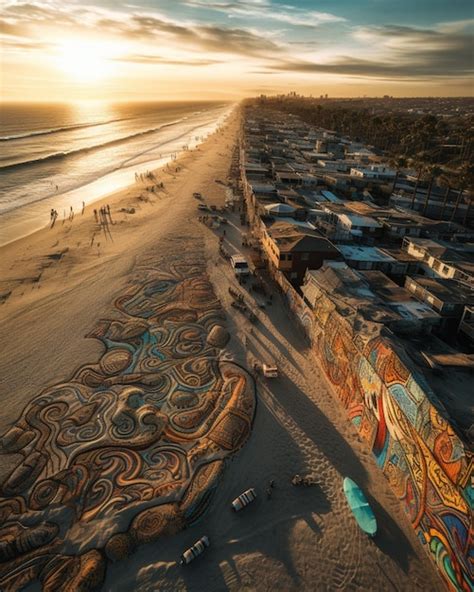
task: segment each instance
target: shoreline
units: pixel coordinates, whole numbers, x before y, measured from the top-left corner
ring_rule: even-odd
[[[71,205],[75,212],[82,211],[82,201],[87,206],[105,199],[111,199],[113,195],[133,186],[135,173],[142,174],[148,171],[159,171],[185,153],[194,150],[227,121],[236,108],[236,104],[232,104],[223,109],[222,113],[212,122],[196,126],[177,136],[165,141],[162,146],[164,156],[113,170],[83,185],[78,186],[58,195],[49,196],[27,204],[8,210],[0,215],[0,248],[25,238],[38,231],[49,227],[49,222],[40,222],[40,220],[48,220],[48,212],[52,209],[58,209],[59,219],[63,218],[63,210],[68,212]],[[184,151],[182,147],[183,141],[188,148]]]

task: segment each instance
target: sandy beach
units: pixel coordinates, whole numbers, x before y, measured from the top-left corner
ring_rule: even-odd
[[[50,536],[48,561],[40,558],[41,544],[32,542],[24,555],[12,553],[0,569],[0,589],[13,590],[28,584],[30,589],[64,589],[142,590],[232,591],[299,590],[443,590],[442,585],[391,489],[336,401],[287,310],[275,293],[272,306],[258,310],[259,322],[255,325],[232,307],[228,287],[238,288],[229,263],[218,254],[221,230],[212,230],[200,222],[194,192],[201,192],[207,205],[223,206],[240,122],[236,111],[224,127],[164,169],[155,171],[155,183],[165,187],[147,192],[148,179],[87,206],[71,220],[58,219],[53,228],[45,228],[0,249],[0,341],[3,347],[0,363],[0,434],[20,426],[2,453],[0,511],[19,495],[10,477],[32,452],[29,440],[23,447],[19,437],[36,427],[25,409],[43,392],[54,401],[69,397],[65,389],[80,384],[83,394],[99,387],[113,389],[122,363],[119,355],[109,361],[117,370],[104,370],[106,354],[117,351],[118,340],[136,348],[138,318],[152,326],[156,340],[162,326],[180,335],[168,359],[194,362],[192,373],[201,378],[194,361],[200,356],[218,367],[209,384],[198,383],[209,392],[219,392],[208,410],[191,443],[176,442],[176,455],[184,452],[194,472],[162,490],[162,500],[179,506],[179,517],[169,514],[149,539],[135,522],[140,513],[156,507],[157,490],[126,493],[129,507],[113,506],[111,513],[93,500],[81,507],[81,521],[73,522],[67,512],[78,512],[76,496],[61,496],[58,488],[47,501],[32,503],[34,488],[42,484],[35,473],[28,502],[29,520],[35,512],[50,512],[47,518],[59,521],[59,531]],[[342,488],[343,476],[353,477],[367,492],[381,529],[376,539],[370,540],[359,530],[346,503]],[[100,421],[126,431],[130,420],[140,426],[132,438],[146,435],[151,420],[142,418],[150,403],[132,406],[130,390],[119,419],[106,409]],[[212,543],[204,556],[185,569],[176,564],[179,555],[205,533]],[[254,381],[248,370],[254,360],[275,361],[283,374],[276,381]],[[239,214],[230,214],[223,242],[230,253],[242,250]],[[54,588],[67,564],[78,578],[83,567],[97,566],[95,583],[92,567],[80,587]],[[207,503],[188,503],[189,489],[202,467],[212,467],[202,480],[202,491],[214,491]],[[231,513],[230,502],[248,487],[256,487],[258,500],[239,514]],[[174,294],[153,316],[140,315],[145,302],[166,291],[172,282]],[[40,456],[56,475],[67,460],[47,458],[54,437],[44,441]],[[228,344],[211,340],[209,328],[221,324],[230,335]],[[317,485],[298,489],[289,483],[295,473],[309,475]],[[83,407],[71,421],[74,430],[102,413],[95,408],[85,420]],[[109,204],[111,216],[102,227],[95,220],[94,211]],[[179,388],[182,398],[175,403],[178,409],[190,408],[189,389]],[[83,557],[95,551],[89,563],[68,563],[64,556]],[[144,389],[141,379],[126,373],[128,387]],[[156,429],[171,429],[167,418],[154,414]],[[128,539],[112,548],[109,542],[112,536],[126,532]],[[269,480],[276,482],[271,499],[264,494]],[[60,430],[66,407],[54,412]],[[168,376],[170,366],[158,366],[154,374]],[[133,363],[136,376],[144,363],[136,356]],[[254,294],[244,295],[258,309]],[[160,394],[161,386],[155,381],[150,388]],[[190,430],[183,415],[182,434]],[[198,451],[208,459],[200,466]],[[147,443],[137,444],[136,450],[142,451]],[[166,443],[173,437],[165,431]]]

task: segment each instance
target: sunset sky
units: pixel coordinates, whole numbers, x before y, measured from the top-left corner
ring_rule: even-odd
[[[0,4],[1,44],[1,97],[3,101],[102,99],[110,100],[233,99],[263,93],[269,94],[292,91],[316,95],[347,96],[391,94],[397,96],[430,95],[472,95],[473,41],[474,13],[472,0],[302,0],[146,0],[135,3],[104,0],[94,3],[52,0],[24,2],[3,0]]]

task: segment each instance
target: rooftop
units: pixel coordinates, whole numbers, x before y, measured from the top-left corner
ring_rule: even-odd
[[[265,222],[266,229],[268,234],[278,246],[281,251],[286,252],[290,251],[295,252],[317,252],[325,251],[329,253],[333,253],[337,252],[336,247],[328,240],[306,225],[299,225],[280,220],[272,223]]]
[[[374,219],[370,217],[356,214],[347,213],[343,213],[338,215],[339,218],[343,223],[348,224],[350,223],[353,226],[357,226],[379,228],[381,227],[381,224]]]
[[[474,303],[474,290],[463,284],[453,279],[446,279],[414,275],[406,277],[416,282],[431,294],[442,301],[454,303]]]
[[[387,253],[376,247],[349,245],[339,245],[338,248],[345,259],[352,261],[366,261],[383,262],[392,263],[396,260]]]
[[[284,214],[290,214],[295,213],[296,209],[290,205],[283,203],[273,203],[265,206],[265,210],[270,214],[274,213],[279,215]]]

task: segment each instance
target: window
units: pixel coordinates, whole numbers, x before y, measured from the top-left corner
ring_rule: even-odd
[[[297,279],[297,274],[298,276],[297,272],[291,272],[290,277],[292,279]]]
[[[309,259],[309,253],[302,253],[301,258],[302,261],[308,261]]]

